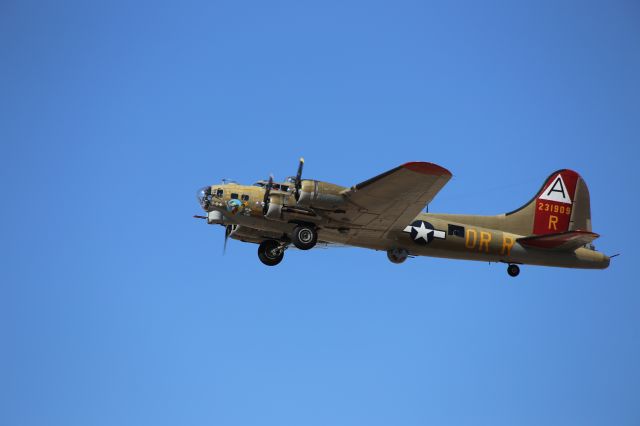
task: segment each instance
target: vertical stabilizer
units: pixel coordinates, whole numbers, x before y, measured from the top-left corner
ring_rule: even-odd
[[[519,209],[505,215],[505,228],[517,230],[524,235],[544,235],[577,230],[586,231],[591,231],[590,201],[589,193],[586,183],[579,174],[572,170],[564,169],[553,173],[548,177],[540,190],[531,201]]]

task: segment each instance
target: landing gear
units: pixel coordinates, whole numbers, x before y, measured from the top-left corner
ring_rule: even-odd
[[[278,241],[272,240],[265,240],[259,245],[258,252],[258,257],[262,263],[268,266],[274,266],[280,263],[284,256],[284,249]]]
[[[314,226],[306,225],[297,225],[293,231],[291,240],[295,247],[301,250],[308,250],[314,247],[317,243],[318,235],[317,231]]]
[[[409,253],[406,249],[398,248],[394,248],[387,251],[387,256],[390,261],[395,264],[400,264],[404,262],[407,258]]]
[[[514,264],[510,264],[507,269],[507,272],[509,276],[514,277],[518,276],[520,272],[520,269],[518,265]]]

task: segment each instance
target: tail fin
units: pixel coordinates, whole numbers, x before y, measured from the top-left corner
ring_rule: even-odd
[[[586,231],[591,231],[590,197],[587,185],[579,174],[572,170],[564,169],[552,173],[546,180],[543,186],[530,202],[520,208],[505,215],[506,228],[522,235],[544,235],[577,230]]]

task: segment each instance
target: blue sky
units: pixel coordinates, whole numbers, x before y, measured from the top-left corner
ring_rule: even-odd
[[[567,425],[637,425],[640,421],[640,293],[637,283],[638,139],[640,132],[640,8],[636,2],[372,2],[36,2],[7,0],[0,5],[0,182],[2,193],[0,260],[0,425],[390,425]],[[306,157],[305,176],[350,186],[407,161],[434,161],[455,175],[430,206],[431,211],[491,214],[512,210],[529,200],[550,172],[565,167],[579,171],[590,186],[596,246],[607,254],[622,253],[605,272],[524,267],[518,279],[508,278],[504,265],[422,258],[393,266],[383,253],[358,249],[290,251],[280,266],[266,269],[257,259],[255,246],[232,241],[222,257],[223,229],[191,219],[198,211],[194,191],[225,177],[249,183],[273,174],[281,178],[294,173],[298,156]]]

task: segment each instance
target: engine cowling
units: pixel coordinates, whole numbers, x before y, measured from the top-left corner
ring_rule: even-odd
[[[207,213],[207,220],[208,224],[223,224],[224,222],[224,218],[221,212],[216,210],[214,210]]]
[[[339,193],[344,189],[336,185],[314,180],[302,180],[301,187],[297,201],[297,205],[303,207],[316,207],[324,209],[334,209],[339,207],[345,203],[344,197]]]
[[[278,220],[282,218],[282,210],[284,203],[284,199],[283,194],[274,194],[276,193],[270,195],[265,214],[266,219]]]

